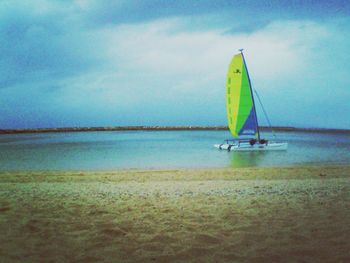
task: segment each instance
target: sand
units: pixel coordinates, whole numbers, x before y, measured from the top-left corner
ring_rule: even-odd
[[[350,166],[333,166],[313,167],[215,169],[148,171],[135,170],[103,172],[22,172],[0,173],[0,262],[350,262]]]

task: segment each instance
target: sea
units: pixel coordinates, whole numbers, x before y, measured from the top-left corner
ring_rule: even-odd
[[[302,165],[325,165],[350,164],[350,133],[322,132],[304,132],[298,131],[276,132],[277,140],[288,142],[288,151],[247,152],[229,152],[217,149],[212,146],[231,137],[228,131],[191,131],[108,131],[86,132],[46,133],[18,134],[6,134],[0,135],[0,171],[34,171],[57,170],[91,170],[140,169],[168,169],[191,168],[216,168],[220,167],[229,168],[252,167],[289,166]],[[270,132],[264,132],[261,137],[269,139],[274,138]]]

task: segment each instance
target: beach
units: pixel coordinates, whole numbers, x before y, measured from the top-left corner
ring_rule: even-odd
[[[337,166],[301,166],[254,168],[140,170],[134,169],[110,171],[0,172],[0,262],[350,262],[350,165]]]

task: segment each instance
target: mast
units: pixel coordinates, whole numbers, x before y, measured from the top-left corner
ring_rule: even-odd
[[[253,105],[254,109],[255,117],[255,121],[257,126],[258,140],[259,142],[260,140],[260,134],[259,127],[258,123],[256,110],[254,98],[253,92],[248,70],[246,64],[245,59],[243,53],[243,49],[239,49],[240,52],[242,56],[243,60],[244,66],[246,70],[249,83],[249,86],[252,98]]]

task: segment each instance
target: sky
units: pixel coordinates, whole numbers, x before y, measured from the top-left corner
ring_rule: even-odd
[[[0,129],[140,125],[226,125],[225,92],[226,74],[230,61],[239,48],[243,48],[253,88],[258,92],[271,121],[274,126],[284,126],[350,129],[350,1],[316,1],[312,0],[296,1],[275,1],[245,0],[231,1],[153,0],[135,1],[79,0],[74,1],[62,0],[0,0]],[[267,125],[261,107],[256,105],[260,125]]]

